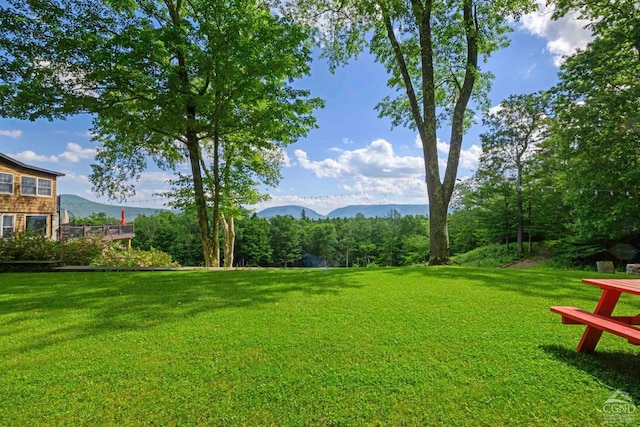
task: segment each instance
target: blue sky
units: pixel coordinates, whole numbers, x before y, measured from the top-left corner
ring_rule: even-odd
[[[282,170],[283,178],[277,188],[266,189],[273,198],[253,208],[293,204],[302,205],[325,214],[337,207],[353,204],[428,203],[421,147],[416,142],[417,132],[401,128],[392,129],[389,119],[379,117],[373,107],[388,93],[386,71],[368,55],[361,55],[357,60],[331,74],[324,62],[316,59],[312,65],[312,74],[298,84],[326,101],[325,108],[316,112],[319,128],[286,149],[286,160]],[[582,28],[586,25],[570,16],[560,21],[550,21],[551,12],[543,6],[545,0],[539,0],[542,9],[537,13],[525,16],[522,22],[514,24],[510,47],[494,54],[485,66],[496,75],[490,97],[494,107],[511,94],[528,93],[551,87],[557,80],[557,72],[563,56],[574,52],[589,41],[589,33]],[[75,194],[93,201],[111,203],[93,194],[88,179],[96,148],[90,137],[91,117],[78,116],[62,121],[41,121],[31,122],[0,118],[0,152],[32,165],[66,173],[58,181],[58,194]],[[168,188],[166,181],[172,174],[150,168],[137,185],[137,194],[126,202],[131,206],[162,207],[165,200],[153,195]],[[470,176],[476,168],[480,150],[479,134],[483,131],[478,124],[465,136],[459,178]],[[443,131],[439,147],[442,155],[446,156],[448,135]]]

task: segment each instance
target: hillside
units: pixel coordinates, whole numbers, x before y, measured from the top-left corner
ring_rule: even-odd
[[[391,211],[396,210],[401,216],[414,215],[412,216],[419,215],[428,216],[428,205],[398,204],[388,204],[384,205],[353,205],[340,208],[334,210],[327,215],[330,218],[350,218],[354,217],[358,214],[362,214],[366,217],[385,217],[389,215]]]
[[[127,223],[133,221],[137,216],[146,215],[153,215],[164,210],[163,209],[134,207],[109,205],[93,202],[75,195],[60,194],[60,204],[61,210],[67,209],[69,216],[86,218],[92,214],[104,212],[109,217],[120,219],[123,208],[125,211]]]
[[[319,214],[311,209],[300,206],[294,205],[288,205],[286,206],[272,207],[259,211],[256,215],[260,218],[264,218],[268,219],[277,216],[290,216],[296,219],[300,219],[302,215],[302,211],[304,210],[306,217],[310,219],[314,220],[326,218],[325,216]]]
[[[306,216],[310,219],[335,218],[354,218],[357,214],[361,214],[367,217],[384,217],[389,215],[392,210],[397,211],[401,216],[410,215],[422,215],[427,216],[428,212],[428,205],[396,204],[387,204],[385,205],[352,205],[336,209],[332,211],[326,216],[321,215],[311,209],[300,206],[292,205],[272,207],[257,212],[257,216],[261,218],[269,218],[280,215],[283,216],[289,215],[297,219],[301,217],[301,213],[304,208]]]
[[[303,209],[307,218],[314,220],[329,218],[352,218],[359,214],[369,217],[384,217],[389,215],[392,210],[397,211],[401,216],[410,215],[428,215],[428,205],[397,204],[387,204],[385,205],[352,205],[339,208],[332,211],[327,215],[322,215],[309,208],[296,205],[291,205],[267,208],[256,213],[258,217],[267,219],[276,216],[291,216],[297,219],[301,218]],[[109,217],[120,219],[122,209],[125,210],[127,222],[133,221],[139,215],[153,215],[166,209],[135,207],[111,205],[93,202],[75,195],[61,194],[60,201],[62,210],[66,209],[72,217],[87,217],[92,214],[104,212]]]

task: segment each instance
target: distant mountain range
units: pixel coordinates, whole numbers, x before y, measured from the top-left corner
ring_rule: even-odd
[[[133,221],[137,216],[144,215],[150,216],[158,213],[165,209],[135,207],[109,205],[93,202],[75,195],[60,194],[60,204],[61,212],[66,209],[70,216],[77,218],[85,218],[95,213],[99,213],[104,212],[107,217],[114,218],[120,220],[122,210],[124,209],[127,223]]]
[[[288,206],[271,207],[260,211],[255,214],[260,218],[271,218],[275,216],[291,216],[297,219],[301,218],[302,214],[302,211],[304,211],[306,217],[313,220],[322,219],[327,218],[311,209],[300,206],[294,205],[286,205]]]
[[[336,209],[326,215],[321,215],[311,209],[295,205],[291,205],[267,208],[256,213],[259,218],[269,218],[280,215],[285,216],[289,215],[295,218],[301,218],[303,209],[307,218],[311,219],[334,218],[352,218],[359,214],[369,217],[383,217],[387,216],[394,210],[402,216],[411,215],[428,215],[428,205],[400,204],[387,204],[383,205],[352,205]]]
[[[389,215],[391,211],[396,210],[401,216],[410,215],[428,215],[428,205],[398,204],[386,204],[384,205],[352,205],[335,209],[327,215],[322,215],[311,209],[295,205],[272,207],[257,212],[257,216],[261,218],[271,218],[275,216],[291,216],[297,219],[301,218],[303,209],[307,218],[314,220],[329,218],[352,218],[359,214],[369,217],[384,217]],[[119,219],[124,208],[127,222],[133,221],[138,216],[143,215],[150,216],[168,209],[147,208],[110,205],[93,202],[75,195],[61,194],[60,199],[61,211],[66,209],[70,216],[78,218],[85,218],[98,213],[105,213],[107,217]]]

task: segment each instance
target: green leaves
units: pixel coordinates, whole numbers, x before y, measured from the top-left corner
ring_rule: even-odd
[[[640,130],[637,125],[640,121],[640,43],[640,13],[637,8],[637,2],[625,1],[613,3],[597,1],[593,2],[558,1],[558,16],[565,14],[572,8],[578,8],[581,16],[591,20],[595,38],[585,50],[567,59],[560,72],[560,82],[555,89],[558,120],[555,130],[557,150],[564,160],[565,168],[559,171],[567,188],[567,201],[575,207],[573,228],[578,235],[585,238],[602,237],[618,238],[639,231],[637,195],[638,169],[638,154],[640,150]]]
[[[181,162],[189,160],[193,185],[191,196],[197,208],[206,262],[216,264],[207,254],[215,236],[210,236],[204,186],[202,181],[204,156],[213,153],[214,169],[219,172],[220,143],[225,144],[224,160],[236,171],[223,177],[216,172],[211,184],[216,211],[220,202],[221,184],[232,188],[234,178],[243,181],[227,193],[246,193],[246,201],[259,198],[249,180],[258,175],[270,183],[277,182],[279,162],[258,161],[255,154],[273,152],[305,135],[315,124],[313,110],[324,105],[307,91],[292,87],[292,81],[308,73],[311,47],[309,29],[272,14],[264,2],[259,0],[196,0],[185,2],[138,0],[81,1],[60,0],[25,2],[11,0],[0,11],[0,74],[0,116],[34,119],[43,117],[51,119],[89,112],[94,118],[92,130],[101,146],[91,177],[96,192],[121,199],[135,191],[135,183],[150,160],[163,169],[174,169]]]

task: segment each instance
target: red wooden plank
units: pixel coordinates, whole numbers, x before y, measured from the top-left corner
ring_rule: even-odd
[[[603,292],[595,309],[593,314],[610,318],[613,311],[621,295],[621,290],[610,288],[603,288]],[[590,352],[594,351],[602,335],[603,331],[602,329],[588,324],[579,343],[577,349],[582,352]]]
[[[585,311],[575,307],[552,306],[551,311],[562,315],[564,320],[565,317],[574,321],[577,321],[590,327],[596,330],[609,332],[627,339],[631,344],[640,345],[640,329],[626,323],[608,317]],[[593,351],[593,348],[586,347],[585,345],[579,346],[578,351],[588,352]]]
[[[595,285],[600,287],[603,289],[607,289],[616,290],[620,292],[628,293],[633,294],[640,295],[640,279],[582,279],[583,283]]]
[[[631,325],[640,325],[640,316],[610,316],[611,319],[619,321],[619,322]],[[583,322],[565,317],[562,317],[562,324],[584,324]]]

